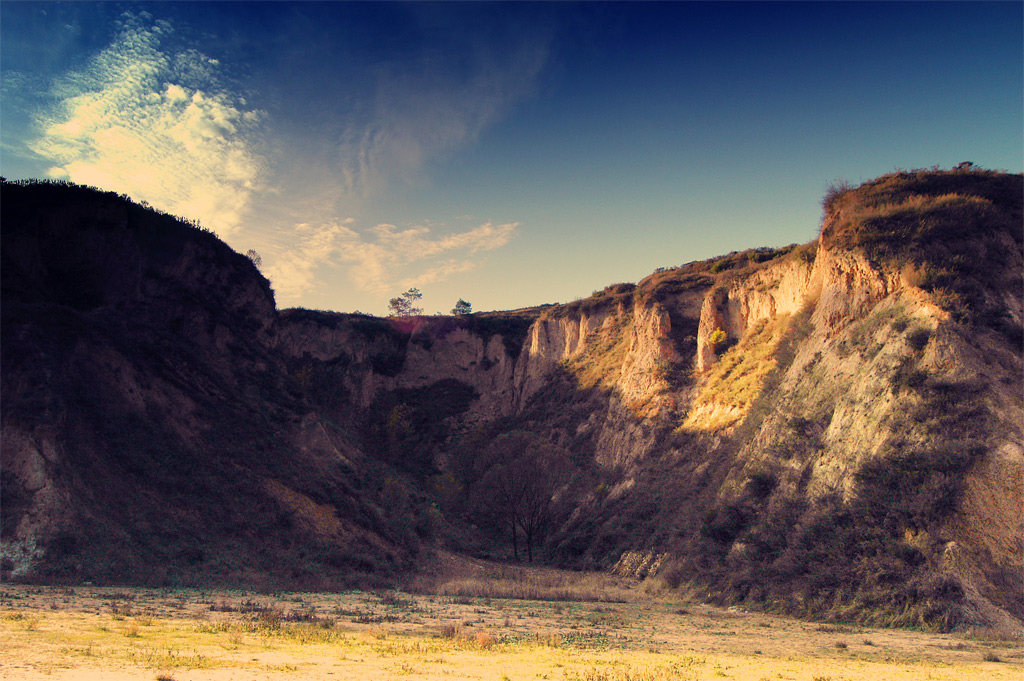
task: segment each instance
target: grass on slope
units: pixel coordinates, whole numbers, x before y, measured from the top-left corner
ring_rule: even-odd
[[[683,429],[690,431],[719,431],[734,426],[742,421],[764,388],[765,379],[776,365],[776,352],[789,327],[790,315],[780,315],[770,320],[762,320],[753,328],[748,330],[740,341],[724,353],[708,373],[693,404],[683,424]]]

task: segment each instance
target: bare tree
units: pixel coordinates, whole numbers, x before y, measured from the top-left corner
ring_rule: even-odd
[[[535,542],[546,532],[557,514],[556,493],[566,482],[568,470],[568,456],[564,449],[548,444],[533,447],[516,462],[523,470],[527,479],[520,502],[517,522],[524,535],[529,562],[533,562],[533,550]]]
[[[501,436],[492,442],[481,455],[481,463],[486,470],[475,486],[474,507],[495,525],[509,531],[514,559],[519,560],[520,535],[524,541],[529,562],[533,562],[534,548],[557,514],[556,493],[565,484],[568,470],[568,456],[564,449],[548,444],[540,443],[529,433],[515,431]]]

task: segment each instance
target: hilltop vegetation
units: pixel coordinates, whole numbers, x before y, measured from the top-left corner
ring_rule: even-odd
[[[749,250],[656,272],[637,284],[617,283],[577,302],[506,313],[390,318],[274,308],[272,291],[250,260],[201,230],[109,194],[60,185],[3,185],[3,553],[5,579],[324,587],[364,580],[383,582],[415,566],[432,546],[480,556],[617,572],[705,600],[843,621],[946,629],[984,623],[1013,629],[1024,616],[1024,553],[1021,549],[1024,457],[1022,177],[965,167],[887,175],[857,187],[839,186],[825,198],[822,236],[811,244]]]

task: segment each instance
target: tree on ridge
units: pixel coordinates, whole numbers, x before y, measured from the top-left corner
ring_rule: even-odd
[[[389,310],[388,316],[397,317],[405,317],[421,315],[423,312],[423,308],[416,305],[422,298],[422,294],[418,288],[410,288],[399,296],[391,299],[388,306]]]

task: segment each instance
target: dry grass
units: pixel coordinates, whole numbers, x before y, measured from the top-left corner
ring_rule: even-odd
[[[683,424],[683,429],[691,431],[717,431],[732,427],[744,418],[763,389],[765,380],[776,365],[776,352],[789,326],[791,315],[780,315],[771,320],[764,320],[746,332],[738,343],[723,354],[705,377],[698,394]]]
[[[280,594],[260,597],[260,607],[243,612],[255,599],[252,593],[136,590],[135,606],[149,614],[129,621],[97,608],[104,589],[80,588],[72,596],[56,598],[54,588],[8,587],[0,595],[0,660],[6,679],[198,679],[216,681],[244,678],[336,680],[409,679],[559,679],[563,681],[655,681],[726,678],[748,681],[782,678],[809,681],[813,678],[895,680],[1016,679],[1024,667],[1018,641],[980,641],[963,636],[852,627],[840,641],[836,630],[786,618],[695,605],[681,611],[677,603],[644,599],[637,593],[630,603],[547,602],[476,598],[398,594]],[[387,625],[356,623],[357,613],[378,612],[383,608],[397,616]],[[334,613],[338,619],[330,628],[303,621],[297,616],[309,611]],[[128,627],[137,627],[138,636],[123,636]],[[27,630],[22,624],[31,618],[37,625]],[[263,613],[281,613],[274,623]],[[211,603],[229,607],[212,612]]]
[[[577,377],[580,387],[584,389],[598,387],[608,390],[614,388],[621,372],[629,351],[631,340],[630,335],[624,331],[632,321],[632,314],[616,315],[614,323],[602,327],[586,341],[588,345],[583,353],[564,362],[566,366]]]
[[[435,556],[433,569],[426,569],[403,587],[413,593],[430,594],[460,598],[478,598],[576,602],[581,601],[604,602],[626,602],[637,597],[625,581],[604,573],[588,572],[570,572],[539,567],[497,565],[457,557],[451,554],[440,553]]]

